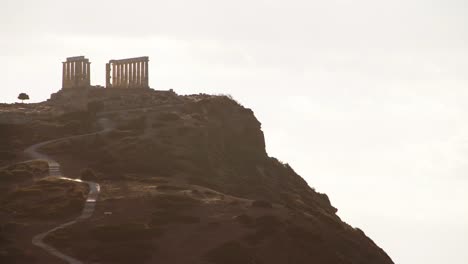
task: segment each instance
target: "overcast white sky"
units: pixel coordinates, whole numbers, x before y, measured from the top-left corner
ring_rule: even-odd
[[[315,188],[328,194],[344,220],[354,226],[360,227],[399,264],[466,264],[468,259],[468,174],[468,90],[468,3],[461,0],[399,0],[387,1],[365,0],[292,1],[280,0],[244,0],[230,1],[212,0],[184,1],[180,0],[128,1],[0,0],[0,102],[14,102],[19,92],[28,92],[33,102],[46,99],[61,87],[61,62],[67,56],[86,55],[92,62],[92,84],[104,84],[105,64],[108,60],[137,56],[150,56],[150,86],[156,89],[173,89],[179,93],[229,93],[246,106],[252,108],[263,125],[269,154],[287,162]]]

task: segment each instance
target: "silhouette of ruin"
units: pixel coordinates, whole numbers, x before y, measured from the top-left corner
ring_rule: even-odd
[[[148,75],[148,67],[149,57],[146,56],[140,57],[115,60],[111,60],[106,65],[106,88],[149,88]],[[85,56],[76,56],[74,57],[68,57],[64,63],[63,61],[62,85],[62,89],[89,88],[93,87],[97,88],[103,86],[91,86],[90,79],[90,66],[91,64]]]
[[[66,60],[63,64],[62,87],[63,89],[78,88],[85,88],[90,87],[90,63],[88,59],[83,56],[72,57],[66,58]]]
[[[106,65],[106,88],[149,88],[148,83],[148,65],[149,57],[139,57],[137,58],[132,58],[117,60],[110,60]]]

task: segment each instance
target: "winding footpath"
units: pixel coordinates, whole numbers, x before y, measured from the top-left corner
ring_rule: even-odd
[[[89,187],[89,192],[82,212],[80,216],[73,220],[60,225],[37,235],[32,238],[32,243],[37,246],[43,249],[49,253],[71,264],[82,264],[82,262],[57,250],[57,249],[45,243],[44,238],[51,233],[59,229],[64,228],[91,217],[94,211],[96,202],[100,191],[100,185],[97,183],[89,181],[84,181],[77,179],[63,177],[60,170],[60,164],[47,155],[39,152],[39,149],[45,145],[63,140],[99,134],[108,132],[113,129],[107,119],[102,118],[98,121],[103,130],[99,132],[61,138],[42,142],[31,146],[24,151],[31,159],[39,159],[47,161],[49,166],[49,176],[56,177],[65,180],[86,183]]]

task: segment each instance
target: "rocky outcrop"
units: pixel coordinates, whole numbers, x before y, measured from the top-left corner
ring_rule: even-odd
[[[92,98],[104,102],[100,115],[106,115],[116,124],[116,130],[108,134],[81,138],[48,146],[45,151],[57,156],[68,154],[87,162],[94,169],[107,176],[108,181],[126,179],[128,175],[148,175],[176,179],[192,186],[203,186],[227,196],[259,201],[270,206],[259,210],[276,210],[283,207],[286,212],[278,220],[260,217],[256,220],[249,220],[247,216],[239,218],[248,230],[254,229],[256,233],[248,239],[255,247],[245,245],[232,241],[207,255],[211,263],[223,263],[223,254],[227,249],[230,255],[238,251],[245,255],[245,260],[251,260],[260,255],[262,260],[271,259],[268,263],[284,263],[290,258],[291,263],[346,263],[391,264],[392,260],[360,230],[350,226],[339,218],[327,195],[314,191],[289,165],[267,155],[261,124],[256,118],[252,110],[244,107],[230,97],[203,95],[178,96],[173,93],[162,93],[158,99],[147,101],[148,94],[126,96],[120,93],[110,94],[103,93]],[[150,105],[149,109],[135,109],[131,111],[115,111],[115,109],[124,109],[136,102],[143,106]]]

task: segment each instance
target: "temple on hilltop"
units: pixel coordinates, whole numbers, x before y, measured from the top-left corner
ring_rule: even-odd
[[[110,60],[106,65],[106,88],[149,88],[148,83],[148,67],[149,57],[139,57],[137,58],[133,58],[117,60]]]
[[[141,57],[115,60],[111,60],[106,65],[106,88],[121,88],[125,89],[130,88],[149,88],[148,75],[148,67],[149,57]],[[90,69],[91,64],[85,56],[68,57],[64,63],[63,61],[62,86],[62,90],[75,89],[97,88],[101,86],[92,86],[90,82],[91,68]]]
[[[66,58],[66,62],[63,62],[62,85],[62,89],[82,88],[86,88],[90,87],[90,63],[88,59],[83,56],[72,57]]]

